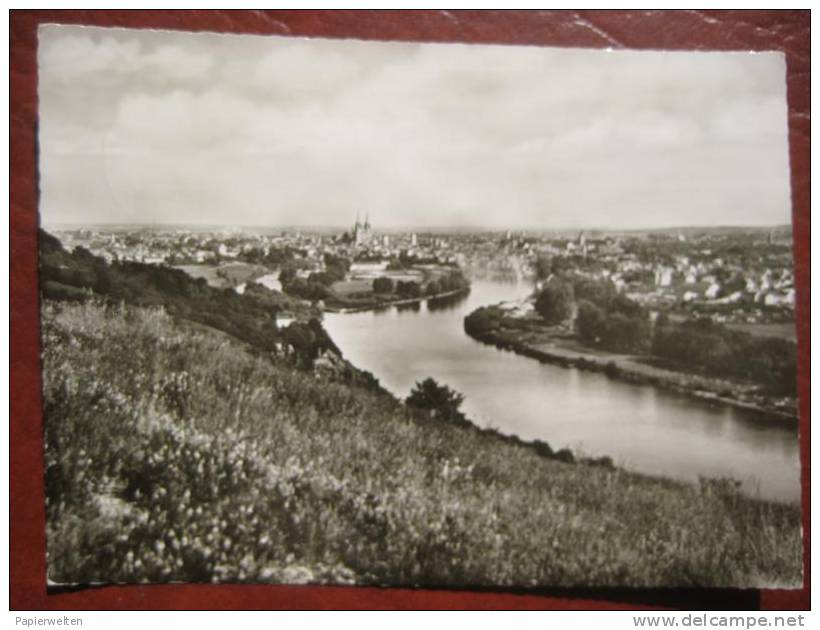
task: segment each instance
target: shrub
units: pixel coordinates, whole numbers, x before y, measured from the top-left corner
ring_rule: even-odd
[[[409,281],[398,281],[396,285],[396,293],[400,296],[406,298],[415,298],[420,297],[422,293],[420,283],[411,280]]]
[[[608,361],[604,368],[604,372],[608,377],[613,378],[617,377],[620,373],[620,369],[617,364],[613,361]]]
[[[582,300],[578,304],[578,310],[575,324],[577,332],[584,342],[592,344],[596,344],[600,342],[606,331],[606,316],[603,310],[590,301]]]
[[[372,284],[374,292],[384,294],[388,294],[393,292],[395,287],[394,282],[391,278],[385,277],[379,277],[374,279]]]
[[[464,420],[464,415],[458,410],[464,399],[464,396],[444,385],[439,385],[433,378],[428,378],[423,381],[417,383],[405,401],[409,407],[426,411],[435,417],[452,420]]]
[[[549,458],[554,456],[554,452],[548,443],[540,440],[534,440],[532,443],[536,453],[540,456]]]
[[[555,279],[544,287],[537,297],[535,304],[535,309],[545,322],[552,325],[563,323],[572,316],[574,300],[572,285],[562,280]]]

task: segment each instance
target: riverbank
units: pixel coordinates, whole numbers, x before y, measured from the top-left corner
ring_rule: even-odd
[[[401,306],[417,304],[430,300],[437,300],[469,294],[470,286],[463,288],[433,295],[428,295],[412,298],[390,299],[382,301],[374,301],[360,306],[348,307],[325,306],[324,311],[331,313],[347,314],[377,310],[394,306]]]
[[[657,387],[700,399],[754,411],[773,421],[794,423],[798,421],[796,400],[786,398],[774,400],[760,393],[758,386],[715,378],[660,366],[652,363],[650,358],[613,353],[598,349],[586,347],[577,340],[574,334],[558,327],[549,327],[535,320],[514,316],[491,305],[478,309],[465,318],[465,332],[474,339],[546,363],[605,373],[608,377],[626,382]],[[478,326],[476,315],[491,313],[491,317],[481,317],[484,321]]]

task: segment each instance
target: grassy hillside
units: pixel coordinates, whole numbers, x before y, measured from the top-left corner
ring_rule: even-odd
[[[801,534],[798,508],[752,500],[737,494],[732,483],[708,482],[693,486],[539,456],[533,448],[410,410],[383,392],[338,382],[332,371],[301,371],[279,358],[263,356],[230,336],[177,323],[161,309],[45,301],[43,308],[43,357],[49,578],[59,582],[217,581],[357,583],[443,585],[697,585],[724,586],[795,585],[801,580]]]
[[[39,234],[40,276],[42,294],[45,299],[83,301],[92,295],[114,304],[124,303],[147,307],[162,307],[175,317],[182,318],[219,330],[250,344],[261,352],[276,352],[278,346],[290,341],[287,334],[276,325],[277,314],[285,314],[304,322],[322,316],[317,309],[297,299],[250,282],[242,296],[230,288],[217,288],[209,285],[205,278],[194,279],[182,270],[165,266],[126,261],[115,261],[110,264],[103,259],[80,247],[67,251],[57,238],[41,230]],[[307,363],[324,340],[318,339],[313,344],[299,343],[301,353]],[[291,332],[297,336],[305,336],[308,332],[300,322]]]

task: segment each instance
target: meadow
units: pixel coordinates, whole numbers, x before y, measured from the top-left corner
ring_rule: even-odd
[[[797,330],[794,322],[789,322],[785,323],[734,324],[727,325],[730,329],[748,333],[755,336],[762,337],[774,337],[794,342],[797,342]]]
[[[800,508],[746,498],[727,480],[707,480],[691,485],[629,473],[617,468],[555,459],[546,447],[538,448],[412,409],[377,387],[352,385],[330,370],[297,369],[283,358],[259,352],[235,338],[171,317],[163,308],[45,300],[42,315],[48,565],[49,579],[57,583],[206,582],[254,582],[506,587],[575,586],[797,586],[802,581]]]
[[[182,270],[195,279],[204,278],[209,285],[218,288],[231,288],[254,280],[269,273],[268,269],[261,265],[255,265],[239,262],[216,265],[203,264],[189,265],[180,265],[175,268]]]

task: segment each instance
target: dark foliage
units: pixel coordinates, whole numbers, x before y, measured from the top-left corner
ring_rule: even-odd
[[[643,354],[649,351],[651,344],[651,329],[648,313],[645,308],[626,297],[617,293],[611,282],[593,280],[581,277],[575,279],[573,283],[575,295],[578,300],[575,326],[579,336],[585,343],[616,352]]]
[[[428,378],[423,381],[417,383],[405,401],[409,407],[422,410],[435,417],[448,420],[465,421],[465,417],[459,408],[464,400],[464,396],[445,385],[439,385],[433,378]]]
[[[498,328],[503,320],[503,312],[496,308],[492,307],[481,307],[468,315],[464,321],[464,328],[466,333],[476,336],[480,336]]]
[[[765,337],[756,337],[747,333],[732,330],[709,319],[693,319],[680,323],[674,323],[664,318],[657,323],[651,351],[657,356],[681,364],[693,367],[711,375],[728,378],[741,378],[761,384],[772,394],[796,396],[796,344],[789,340]]]
[[[388,294],[393,292],[395,287],[393,280],[387,277],[379,277],[373,280],[373,290],[377,293]]]
[[[139,306],[162,306],[173,316],[191,321],[217,329],[249,344],[258,351],[277,352],[277,342],[284,341],[276,325],[276,317],[286,297],[275,293],[260,285],[251,284],[245,295],[237,294],[233,289],[221,289],[209,286],[204,279],[193,279],[183,271],[169,267],[135,262],[114,262],[110,264],[80,247],[71,252],[66,251],[55,237],[41,230],[40,237],[40,269],[43,298],[61,300],[82,300],[94,295],[102,297],[113,303],[123,302]],[[296,355],[306,364],[316,357],[324,342],[315,337],[312,345],[300,344]]]
[[[435,281],[438,289],[437,293],[444,293],[463,290],[469,287],[469,281],[458,268],[442,276]],[[428,286],[428,294],[432,294],[430,292]]]
[[[572,316],[574,300],[574,294],[572,285],[566,281],[554,279],[543,288],[536,299],[535,308],[539,315],[549,324],[561,324]]]
[[[597,280],[581,276],[579,276],[573,279],[573,286],[575,298],[579,301],[584,300],[589,302],[602,309],[608,309],[617,296],[617,292],[614,284],[607,280]]]
[[[416,298],[422,295],[421,285],[418,282],[412,281],[398,281],[396,284],[396,294],[401,297],[406,298]]]

